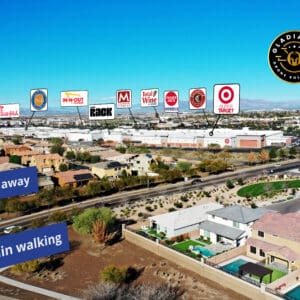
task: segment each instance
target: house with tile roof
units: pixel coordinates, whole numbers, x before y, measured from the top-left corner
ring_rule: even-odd
[[[31,156],[30,159],[29,166],[36,166],[39,172],[47,175],[51,175],[54,171],[59,171],[59,166],[64,163],[65,163],[65,158],[56,153],[52,153],[54,154],[40,154]]]
[[[128,175],[130,171],[130,167],[128,164],[117,162],[119,161],[103,161],[105,162],[100,162],[92,165],[91,172],[92,174],[97,176],[98,178],[102,178],[106,177],[114,180],[119,178],[124,170]]]
[[[85,185],[93,179],[93,177],[91,173],[88,169],[82,169],[78,170],[67,170],[69,171],[55,173],[52,177],[52,179],[56,185],[58,185],[62,187],[70,187],[74,188]]]
[[[265,214],[268,210],[262,208],[258,208],[254,209],[238,205],[226,206],[228,207],[221,208],[208,212],[208,217],[205,221],[200,224],[200,235],[214,243],[221,242],[228,243],[235,247],[244,245],[247,239],[251,234],[251,229],[255,221]]]
[[[260,260],[264,260],[266,264],[271,264],[273,263],[281,265],[289,270],[300,268],[300,212],[284,214],[272,211],[270,211],[262,216],[261,218],[254,223],[251,238],[249,238],[246,244],[247,246],[247,256]]]

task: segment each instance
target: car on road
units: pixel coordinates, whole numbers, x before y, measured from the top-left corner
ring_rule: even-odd
[[[198,184],[202,182],[200,178],[198,178],[191,181],[192,186],[193,185],[194,185]]]
[[[6,234],[8,234],[18,232],[22,230],[22,226],[12,225],[13,226],[9,226],[5,228],[3,232]]]

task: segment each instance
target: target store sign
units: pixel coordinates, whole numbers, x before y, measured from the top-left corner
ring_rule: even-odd
[[[239,84],[219,84],[214,86],[214,113],[217,114],[225,114],[229,115],[233,114],[237,114],[239,113],[240,105],[240,88]]]
[[[132,99],[132,95],[131,90],[118,90],[116,95],[117,101],[117,108],[120,109],[127,108],[131,108]]]
[[[165,112],[178,112],[179,100],[179,95],[178,91],[165,91],[164,94],[164,100],[165,108]]]
[[[190,108],[191,110],[196,109],[205,109],[206,107],[206,89],[204,88],[199,88],[195,89],[190,89],[189,96]]]

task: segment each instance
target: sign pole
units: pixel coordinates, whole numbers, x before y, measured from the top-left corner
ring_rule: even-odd
[[[82,127],[84,125],[83,122],[79,109],[79,108],[80,107],[76,106],[79,118],[81,122]]]
[[[203,114],[209,127],[210,127],[210,123],[204,109],[202,110],[203,112]]]
[[[217,125],[218,122],[221,117],[221,115],[218,115],[218,117],[215,123],[214,124],[212,129],[209,133],[210,136],[214,136],[213,135],[214,130]]]
[[[28,129],[29,124],[30,125],[35,113],[35,112],[34,110],[29,120],[28,121],[27,123],[26,121],[25,127],[25,131],[29,130]]]
[[[130,115],[132,119],[134,121],[134,125],[136,128],[137,124],[137,123],[135,119],[131,110],[131,108],[128,108],[129,110]]]

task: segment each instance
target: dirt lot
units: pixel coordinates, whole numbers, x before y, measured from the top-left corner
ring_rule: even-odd
[[[83,291],[89,286],[98,282],[99,273],[105,266],[113,264],[119,266],[129,266],[144,270],[133,284],[143,282],[148,284],[160,282],[168,282],[173,284],[177,284],[185,291],[180,299],[209,299],[214,300],[219,299],[226,300],[233,299],[242,300],[246,298],[229,290],[224,288],[220,285],[207,280],[192,272],[188,271],[157,256],[124,240],[104,249],[100,249],[90,238],[84,237],[69,229],[69,239],[72,246],[73,250],[65,256],[63,265],[58,268],[53,272],[46,271],[41,274],[37,274],[28,278],[24,275],[13,275],[7,270],[1,274],[33,285],[52,290],[69,295],[81,297]],[[18,289],[0,284],[0,294],[12,296],[16,298],[24,300],[41,299],[47,299],[43,296],[38,296]]]

